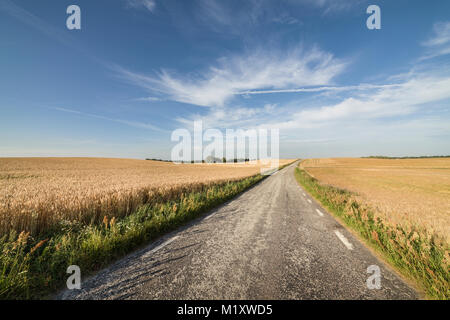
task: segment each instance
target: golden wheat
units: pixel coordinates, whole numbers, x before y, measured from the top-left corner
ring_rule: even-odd
[[[118,218],[128,215],[141,205],[152,201],[169,200],[185,192],[199,190],[208,185],[227,181],[231,181],[254,175],[260,172],[262,164],[257,162],[230,164],[175,164],[167,162],[121,159],[79,158],[0,158],[0,235],[7,233],[11,230],[30,232],[35,235],[63,222],[100,223],[105,216]],[[280,160],[280,166],[291,161]]]

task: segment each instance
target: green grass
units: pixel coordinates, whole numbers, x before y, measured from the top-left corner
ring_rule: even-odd
[[[395,267],[403,274],[417,283],[425,292],[429,298],[449,300],[450,296],[448,254],[449,250],[446,245],[436,243],[434,237],[427,234],[425,230],[421,230],[414,228],[406,228],[400,225],[394,226],[388,225],[379,218],[374,218],[373,210],[369,207],[358,203],[350,192],[326,185],[320,184],[318,180],[312,177],[304,169],[296,168],[295,175],[298,182],[302,186],[328,210],[355,231],[373,248],[383,255],[388,262]]]
[[[68,276],[65,271],[69,265],[79,265],[83,277],[104,267],[133,250],[182,225],[214,207],[225,202],[263,179],[266,176],[256,175],[239,181],[228,182],[216,185],[205,186],[203,190],[182,194],[173,200],[141,206],[137,211],[119,221],[104,219],[102,224],[92,225],[84,225],[80,223],[67,223],[52,231],[35,239],[24,233],[18,234],[13,232],[0,238],[0,299],[45,299],[63,287]]]

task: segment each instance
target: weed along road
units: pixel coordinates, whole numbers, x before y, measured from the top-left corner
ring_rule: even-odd
[[[302,190],[293,176],[296,163],[276,173],[234,199],[181,229],[138,251],[117,262],[108,268],[87,279],[82,278],[81,290],[67,290],[58,294],[57,299],[417,299],[419,294],[388,268],[360,242]]]

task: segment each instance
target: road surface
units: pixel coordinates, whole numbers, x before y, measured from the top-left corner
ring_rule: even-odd
[[[414,299],[419,298],[418,293],[409,286],[381,262],[363,245],[300,188],[294,177],[295,164],[276,173],[229,202],[183,228],[128,256],[88,279],[83,279],[81,290],[67,290],[57,295],[58,299]],[[381,270],[380,289],[368,289],[366,281],[373,274],[367,272],[367,267],[377,265]]]

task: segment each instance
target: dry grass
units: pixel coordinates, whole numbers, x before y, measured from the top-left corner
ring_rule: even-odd
[[[375,214],[391,225],[406,225],[419,227],[435,235],[444,242],[448,243],[450,236],[450,158],[412,159],[368,159],[346,158],[336,158],[334,159],[314,159],[303,161],[301,166],[322,183],[330,185],[357,193],[360,200],[375,209]]]
[[[262,166],[258,163],[242,164],[176,164],[165,162],[123,159],[74,158],[0,158],[0,236],[14,230],[31,232],[31,234],[38,234],[49,231],[52,227],[58,227],[63,223],[80,222],[84,224],[100,223],[105,216],[121,218],[130,214],[141,205],[156,200],[170,200],[185,192],[200,190],[206,186],[217,183],[236,180],[258,174]],[[280,165],[287,164],[290,160],[280,160]]]

